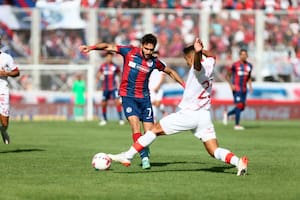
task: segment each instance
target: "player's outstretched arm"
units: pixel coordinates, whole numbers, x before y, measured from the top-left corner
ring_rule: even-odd
[[[19,70],[17,69],[14,70],[9,72],[3,71],[1,69],[0,74],[0,76],[15,77],[19,76],[20,74]]]
[[[200,39],[198,38],[197,37],[194,43],[194,47],[195,51],[194,56],[194,69],[198,71],[200,71],[202,68],[201,60],[202,58],[203,49],[203,45]]]
[[[178,82],[178,83],[184,87],[185,85],[185,83],[183,79],[179,76],[177,72],[169,67],[166,66],[164,70],[164,72],[168,74],[171,78]]]
[[[84,53],[88,53],[93,50],[103,50],[116,52],[117,50],[117,48],[115,44],[101,43],[100,43],[93,45],[89,46],[87,45],[83,45],[79,46],[79,50]]]

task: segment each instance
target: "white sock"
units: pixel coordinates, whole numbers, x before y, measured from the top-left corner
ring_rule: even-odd
[[[221,149],[220,147],[215,150],[214,155],[215,158],[224,162],[229,163],[236,166],[238,165],[239,158],[233,154],[233,153],[226,149],[222,148]]]
[[[125,153],[126,158],[130,160],[133,159],[134,155],[139,152],[132,146],[131,146],[129,150],[126,152]]]
[[[146,147],[150,145],[156,138],[157,137],[156,134],[155,134],[151,131],[150,130],[148,131],[137,140],[141,146],[142,145],[144,147]]]
[[[139,138],[136,143],[137,143],[143,147],[147,147],[148,146],[155,140],[157,136],[151,131],[147,131],[145,134],[140,137]],[[126,158],[131,159],[133,158],[136,153],[138,153],[138,151],[134,148],[134,144],[133,146],[131,146],[129,150],[126,152],[125,153]]]

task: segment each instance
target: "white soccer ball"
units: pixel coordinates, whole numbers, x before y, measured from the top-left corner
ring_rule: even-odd
[[[98,153],[94,155],[92,161],[92,165],[94,169],[99,170],[106,170],[110,168],[112,160],[111,162],[111,160],[109,156],[105,153]]]

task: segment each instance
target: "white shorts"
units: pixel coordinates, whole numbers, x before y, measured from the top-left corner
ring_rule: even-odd
[[[210,110],[200,110],[202,109],[194,111],[192,110],[180,110],[165,117],[160,120],[160,124],[165,133],[168,135],[174,134],[183,131],[191,130],[194,135],[199,139],[200,139],[204,142],[205,142],[211,139],[216,139],[216,135],[213,124],[211,120]]]
[[[0,94],[0,113],[3,117],[4,116],[8,117],[9,115],[9,95],[7,94]]]
[[[161,101],[163,96],[163,90],[161,89],[159,89],[158,92],[154,92],[153,90],[150,90],[150,94],[151,102],[157,101]]]

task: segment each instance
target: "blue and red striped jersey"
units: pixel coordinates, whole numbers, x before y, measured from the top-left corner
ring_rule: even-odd
[[[123,56],[124,63],[123,66],[123,71],[121,81],[120,90],[120,96],[134,97],[139,98],[143,98],[151,95],[150,94],[148,85],[150,74],[155,69],[159,69],[157,70],[162,71],[165,69],[166,65],[161,61],[155,57],[146,60],[141,53],[141,49],[137,47],[131,46],[123,46],[117,45],[117,53]]]
[[[116,79],[118,75],[121,71],[119,66],[113,63],[103,63],[99,68],[99,70],[98,70],[104,77],[102,83],[102,90],[112,90],[117,89],[117,79]]]
[[[248,62],[244,63],[237,61],[232,66],[230,70],[231,70],[231,79],[232,83],[235,87],[235,91],[240,92],[246,92],[247,90],[247,83],[248,81],[251,77],[252,68],[253,68],[252,64]]]

